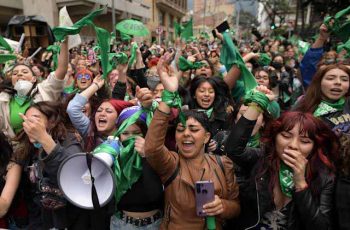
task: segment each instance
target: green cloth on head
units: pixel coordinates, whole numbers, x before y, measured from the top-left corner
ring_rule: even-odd
[[[28,98],[20,101],[18,101],[15,97],[11,98],[9,106],[10,110],[10,125],[16,134],[20,132],[22,130],[23,126],[23,120],[19,115],[19,113],[25,114],[26,110],[30,107],[31,103],[31,100],[28,100]]]
[[[203,66],[205,64],[201,62],[195,62],[193,63],[188,60],[182,56],[180,56],[178,61],[179,69],[184,72],[185,71],[193,69],[197,69]]]
[[[4,38],[0,35],[0,47],[1,47],[6,50],[10,52],[11,53],[13,53],[13,49]]]
[[[346,99],[344,97],[340,99],[337,102],[333,103],[328,102],[323,100],[321,102],[316,109],[313,114],[315,117],[319,117],[327,114],[339,111],[342,111],[344,107]]]
[[[17,56],[12,54],[0,54],[0,64],[5,63],[11,60],[16,60],[17,58]]]
[[[345,9],[342,10],[335,14],[335,16],[328,16],[324,19],[324,23],[330,31],[332,33],[335,35],[344,42],[345,42],[349,39],[350,35],[350,19],[347,17],[350,13],[350,6]],[[334,20],[333,26],[329,25],[331,20]]]
[[[260,66],[269,66],[271,62],[271,58],[268,54],[264,53],[259,53],[259,57],[258,61],[257,61]]]
[[[244,87],[246,93],[257,86],[256,80],[252,74],[247,68],[244,61],[241,56],[239,52],[233,43],[233,42],[229,33],[225,32],[223,34],[223,42],[220,54],[220,62],[225,65],[227,71],[229,71],[233,65],[238,65],[236,66],[240,69],[241,73],[240,79],[244,82]]]
[[[53,66],[53,70],[56,70],[58,65],[58,56],[60,52],[60,46],[58,45],[51,45],[46,48],[47,51],[51,51],[52,53],[53,61],[54,65]]]
[[[136,51],[138,47],[136,43],[133,43],[132,48],[131,46],[131,51],[129,63],[129,67],[136,61],[136,57],[137,55]]]
[[[293,170],[288,166],[281,160],[280,160],[279,179],[281,190],[283,194],[290,198],[292,197],[292,193],[294,189]]]

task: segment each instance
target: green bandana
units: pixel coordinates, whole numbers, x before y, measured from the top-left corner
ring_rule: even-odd
[[[20,96],[16,94],[15,93],[14,98],[15,100],[18,105],[22,106],[29,98],[28,96]]]
[[[75,84],[73,81],[72,84],[66,87],[65,87],[63,92],[67,94],[70,94],[78,92],[77,91],[77,89],[75,89]]]
[[[57,27],[53,28],[53,33],[57,41],[63,41],[66,36],[69,35],[74,35],[80,33],[81,29],[85,26],[89,25],[93,27],[96,33],[98,44],[100,47],[102,71],[103,71],[103,78],[106,79],[108,74],[107,72],[108,70],[108,56],[110,45],[110,33],[106,30],[102,28],[98,27],[93,23],[93,19],[97,16],[101,14],[105,9],[105,7],[96,10],[81,19],[72,26],[68,27]]]
[[[313,114],[315,117],[319,117],[327,114],[339,111],[342,111],[344,107],[345,103],[345,99],[344,97],[340,99],[337,102],[333,103],[328,102],[323,100],[318,106],[314,112]]]
[[[256,80],[252,74],[247,68],[244,61],[241,56],[234,44],[229,33],[225,32],[223,34],[223,43],[220,54],[220,62],[224,64],[227,70],[229,71],[233,65],[237,65],[241,72],[241,77],[242,81],[243,79],[245,92],[247,92],[253,89],[257,86]]]
[[[269,66],[271,62],[271,58],[268,54],[264,53],[259,53],[259,57],[258,61],[257,61],[260,66]]]
[[[346,52],[345,58],[349,58],[350,56],[350,39],[344,44],[340,44],[342,45],[337,46],[337,53],[339,53],[343,50],[347,51]]]
[[[254,102],[258,104],[262,109],[266,111],[270,102],[268,97],[263,93],[255,90],[251,90],[245,95],[244,100],[244,104],[247,105],[252,102]]]
[[[47,51],[51,51],[53,55],[53,64],[54,62],[53,70],[56,70],[58,65],[58,55],[60,52],[60,46],[58,45],[51,45],[46,48]]]
[[[213,106],[212,108],[205,110],[207,109],[198,109],[197,111],[201,112],[205,112],[208,118],[210,119],[212,115],[213,110]]]
[[[136,60],[136,51],[138,47],[136,43],[133,43],[132,47],[131,48],[131,53],[129,63],[129,68]]]
[[[17,58],[17,56],[12,54],[0,54],[0,64],[5,63],[11,60],[16,60]]]
[[[179,115],[180,121],[185,127],[186,121],[183,113],[181,110],[182,106],[182,102],[180,96],[178,92],[171,92],[167,90],[164,90],[162,94],[162,101],[170,107],[173,108],[178,108],[180,112]]]
[[[199,62],[195,62],[193,63],[187,60],[187,59],[182,56],[180,56],[178,61],[179,69],[184,72],[188,70],[201,68],[204,64],[205,63]]]
[[[292,169],[288,166],[281,160],[280,160],[279,179],[281,189],[282,193],[288,197],[292,197],[292,192],[294,188],[293,173]]]
[[[249,138],[249,140],[247,144],[248,147],[255,148],[259,148],[260,144],[260,134],[259,132]]]
[[[12,48],[4,38],[0,35],[0,48],[3,49],[4,49],[10,52],[11,54],[13,51],[13,49]]]
[[[108,56],[109,60],[108,64],[108,68],[107,72],[109,73],[114,69],[115,69],[118,64],[124,64],[128,62],[128,58],[126,54],[121,52],[119,53],[109,53]]]
[[[124,147],[122,148],[119,157],[115,161],[114,166],[114,170],[116,177],[116,187],[117,187],[115,196],[116,198],[116,203],[118,203],[123,195],[130,189],[135,182],[137,182],[142,173],[142,161],[140,155],[136,152],[135,148],[135,136],[130,137],[122,143]]]
[[[332,16],[328,16],[324,19],[324,23],[331,32],[332,33],[334,34],[344,42],[345,42],[349,39],[350,35],[350,21],[347,16],[350,14],[350,6],[338,12],[334,17]],[[330,26],[330,22],[333,18],[334,22],[333,26]]]

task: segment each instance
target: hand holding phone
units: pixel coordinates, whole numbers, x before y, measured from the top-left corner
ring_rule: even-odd
[[[215,197],[214,192],[214,185],[212,181],[197,181],[195,185],[195,189],[196,207],[196,212],[198,216],[207,216],[207,213],[203,210],[203,206],[206,204],[211,202],[214,201]]]

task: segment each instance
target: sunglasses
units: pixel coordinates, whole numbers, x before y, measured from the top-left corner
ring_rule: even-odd
[[[78,74],[77,79],[77,80],[81,80],[83,77],[87,80],[90,80],[91,78],[92,77],[88,74]]]

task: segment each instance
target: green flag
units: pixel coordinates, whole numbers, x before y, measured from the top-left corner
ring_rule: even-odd
[[[84,26],[88,26],[89,25],[93,27],[96,33],[98,44],[99,48],[100,46],[101,63],[103,74],[103,78],[106,79],[108,74],[108,57],[110,41],[110,33],[106,30],[102,28],[95,26],[93,22],[94,18],[99,15],[104,11],[106,7],[103,7],[92,12],[78,21],[78,22],[74,23],[73,26],[67,27],[57,27],[53,28],[53,33],[57,41],[63,41],[66,36],[69,35],[74,35],[79,33]]]
[[[337,53],[339,53],[343,50],[346,50],[347,54],[346,52],[345,58],[349,58],[350,56],[350,39],[344,44],[340,44],[342,45],[337,46]]]
[[[181,32],[181,38],[185,39],[186,40],[190,39],[193,35],[193,19],[191,16],[191,18],[187,23],[183,24],[183,30]]]
[[[303,54],[305,54],[309,48],[310,46],[311,45],[307,42],[306,42],[299,40],[297,44],[299,52]]]
[[[240,79],[244,82],[244,89],[246,93],[257,86],[256,80],[252,74],[247,68],[244,61],[241,56],[239,52],[232,41],[230,33],[224,31],[223,36],[223,44],[221,49],[220,62],[224,64],[227,70],[230,70],[233,65],[238,65],[236,66],[240,69],[241,73]]]
[[[56,70],[58,63],[58,56],[60,52],[60,46],[56,44],[57,45],[51,45],[46,48],[47,51],[51,51],[52,52],[53,62],[54,66],[53,64],[53,70]]]
[[[10,52],[11,54],[13,51],[13,49],[12,48],[2,36],[0,34],[0,47],[1,47],[6,50]]]
[[[271,58],[268,54],[264,53],[259,53],[259,57],[258,61],[257,61],[260,66],[269,66],[271,62]]]
[[[174,26],[175,34],[176,36],[180,36],[183,29],[183,28],[180,24],[175,21],[174,22]]]
[[[328,16],[324,19],[324,23],[332,33],[342,40],[342,42],[346,42],[349,39],[350,35],[350,18],[349,20],[348,16],[350,13],[350,6],[340,11],[334,16]],[[331,27],[330,23],[333,19],[334,23]]]
[[[13,60],[15,60],[17,58],[16,55],[10,54],[0,54],[0,64],[5,63],[8,61]]]

